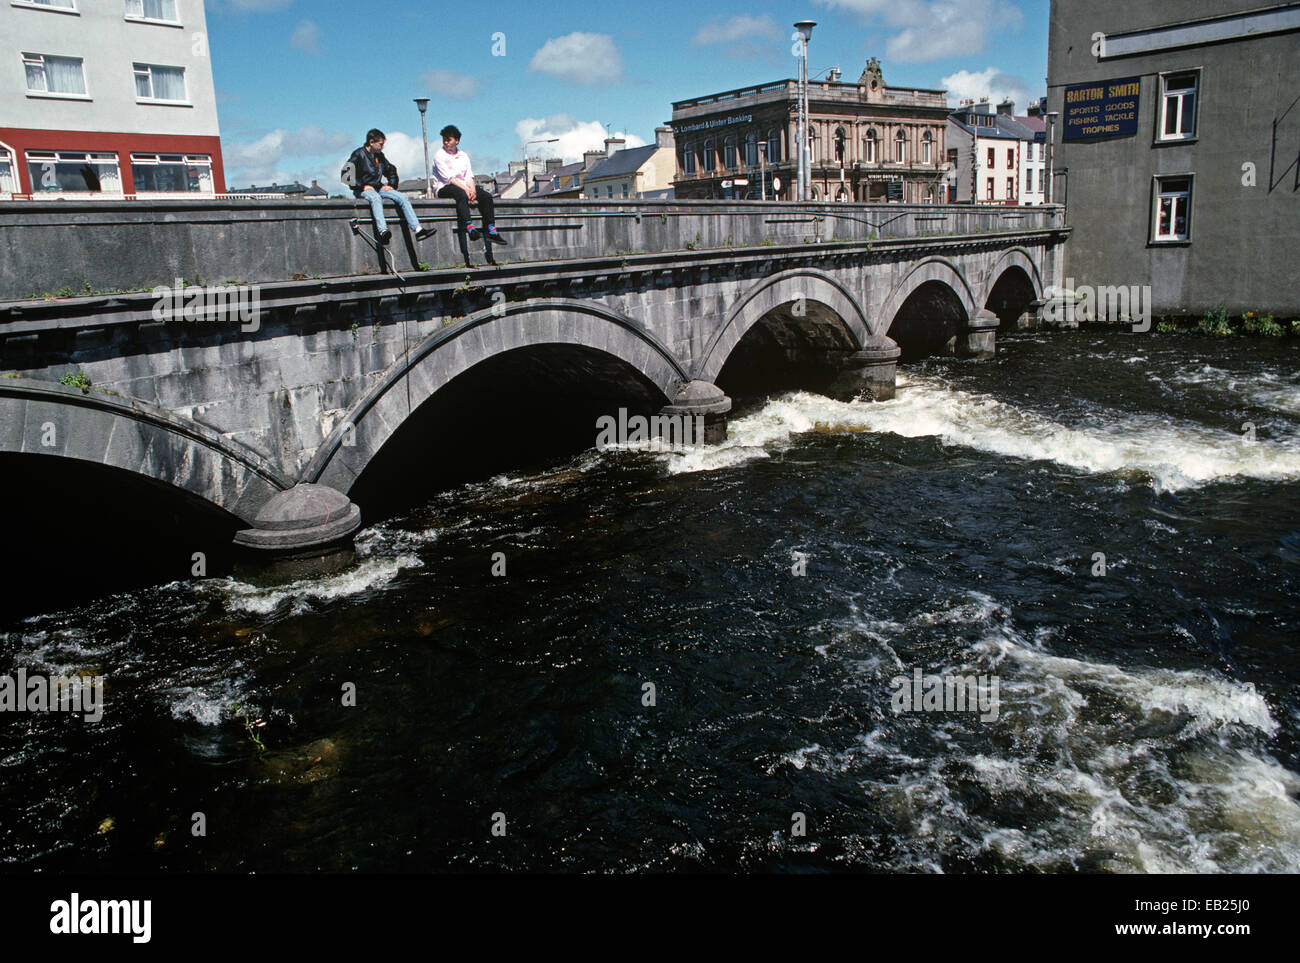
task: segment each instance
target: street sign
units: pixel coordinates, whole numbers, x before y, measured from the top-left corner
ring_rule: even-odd
[[[724,180],[720,182],[723,189],[730,189],[733,185],[733,180]]]
[[[781,181],[779,177],[774,177],[772,182],[774,192],[779,192],[782,186]]]
[[[736,186],[748,186],[749,182],[748,178],[737,178],[732,182]]]

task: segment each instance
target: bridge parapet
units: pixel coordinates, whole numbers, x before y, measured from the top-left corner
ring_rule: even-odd
[[[364,207],[355,201],[62,201],[10,201],[0,206],[0,301],[140,291],[173,284],[178,277],[191,284],[256,283],[377,274],[374,252],[348,228]],[[1060,207],[1016,207],[985,205],[793,204],[776,202],[646,201],[499,201],[496,221],[511,243],[497,254],[514,262],[539,262],[687,251],[738,250],[795,244],[993,234],[1063,229]],[[436,225],[439,234],[419,247],[419,257],[433,269],[456,269],[460,262],[452,204],[442,200],[413,202],[422,222]],[[396,236],[390,248],[403,272],[410,270]]]

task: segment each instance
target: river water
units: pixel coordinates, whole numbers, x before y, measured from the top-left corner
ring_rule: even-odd
[[[725,445],[681,454],[608,449],[462,486],[360,533],[356,561],[335,574],[269,585],[228,577],[142,588],[4,623],[0,671],[95,672],[107,677],[105,718],[96,724],[59,714],[6,713],[0,725],[0,858],[10,870],[564,870],[1280,872],[1300,869],[1300,496],[1300,372],[1294,343],[1083,333],[1003,337],[995,362],[931,361],[902,367],[894,402],[844,404],[801,392],[739,405]],[[997,680],[997,712],[895,710],[896,680],[916,672]]]

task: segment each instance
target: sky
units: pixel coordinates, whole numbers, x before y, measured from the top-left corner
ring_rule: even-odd
[[[339,170],[371,126],[387,133],[385,152],[403,179],[422,176],[423,148],[415,97],[427,96],[430,152],[441,146],[437,132],[448,122],[459,127],[475,173],[492,173],[525,154],[577,161],[584,150],[601,149],[608,134],[624,135],[629,147],[653,142],[655,128],[671,119],[671,102],[798,75],[791,26],[798,20],[816,20],[809,48],[809,72],[814,78],[839,65],[843,80],[855,81],[869,58],[879,57],[887,85],[948,90],[950,104],[967,97],[1016,100],[1018,113],[1046,90],[1048,0],[801,0],[797,3],[723,0],[656,0],[649,2],[500,0],[486,4],[379,0],[340,3],[317,0],[206,0],[206,11],[227,185],[238,187],[318,179],[323,189],[340,194]]]

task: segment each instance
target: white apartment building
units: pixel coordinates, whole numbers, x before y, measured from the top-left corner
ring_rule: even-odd
[[[0,60],[9,64],[0,71],[0,197],[170,197],[225,192],[216,105],[203,0],[0,0]]]

